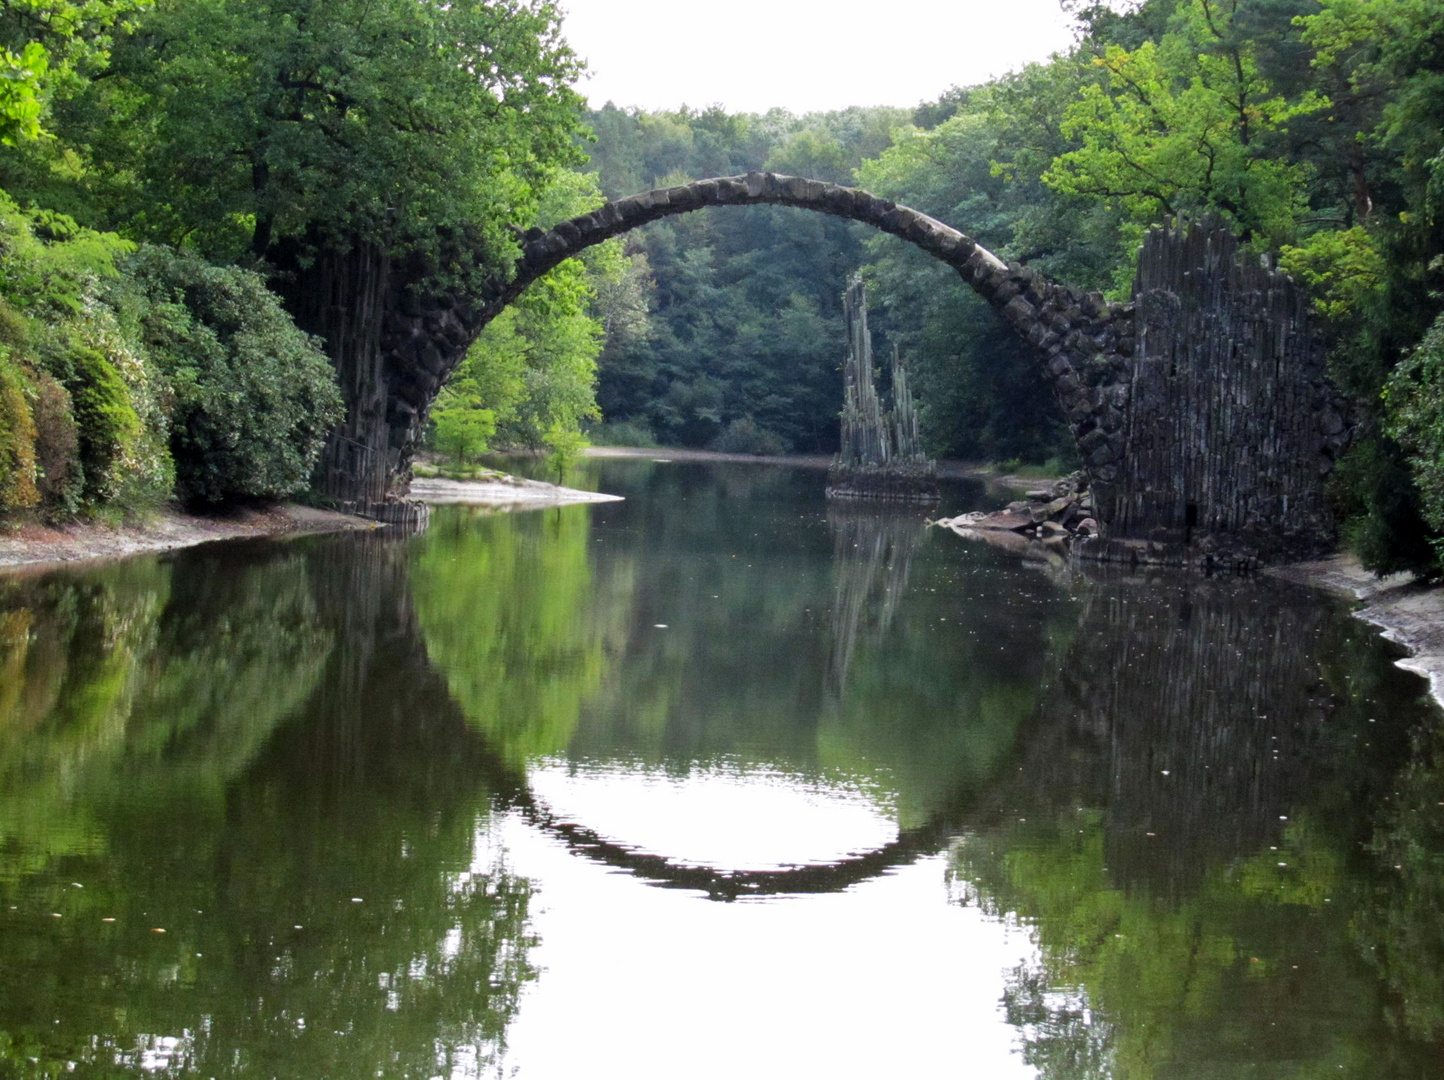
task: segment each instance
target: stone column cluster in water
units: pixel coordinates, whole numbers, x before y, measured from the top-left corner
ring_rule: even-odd
[[[876,385],[872,343],[867,321],[866,292],[860,276],[854,275],[844,295],[844,316],[847,327],[847,349],[844,368],[844,406],[841,416],[840,448],[829,473],[829,498],[862,498],[904,501],[932,501],[937,498],[936,465],[922,450],[915,405],[898,348],[894,347],[890,367],[894,408],[885,410]]]

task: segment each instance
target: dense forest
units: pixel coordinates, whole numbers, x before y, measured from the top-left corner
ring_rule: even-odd
[[[467,296],[486,275],[510,273],[520,233],[657,184],[764,168],[857,185],[926,212],[1059,279],[1126,299],[1141,234],[1175,215],[1222,217],[1255,252],[1308,284],[1330,343],[1333,377],[1353,403],[1358,434],[1333,483],[1347,539],[1375,570],[1437,568],[1444,506],[1444,8],[1438,0],[1153,0],[1124,8],[1074,5],[1078,39],[1071,51],[984,85],[953,88],[913,108],[857,108],[826,114],[731,114],[719,107],[656,113],[608,105],[588,113],[573,86],[584,65],[564,41],[559,10],[536,0],[435,4],[404,0],[3,0],[0,20],[0,500],[6,509],[56,515],[137,511],[170,497],[207,503],[306,490],[384,312]],[[556,270],[480,334],[429,415],[435,450],[461,460],[507,445],[574,453],[582,440],[700,446],[756,452],[829,452],[835,445],[842,348],[840,297],[848,273],[861,268],[870,286],[880,353],[897,345],[913,373],[930,448],[948,456],[1070,465],[1072,451],[1055,405],[1020,343],[941,265],[855,224],[783,208],[751,207],[661,221]],[[440,344],[466,350],[465,325]]]
[[[1175,215],[1216,215],[1232,225],[1256,253],[1308,284],[1330,346],[1333,378],[1353,403],[1358,435],[1333,484],[1349,541],[1375,570],[1432,567],[1444,514],[1444,429],[1440,423],[1444,296],[1444,5],[1428,2],[1234,2],[1150,0],[1131,10],[1078,7],[1079,41],[1072,52],[985,85],[953,89],[902,117],[892,109],[796,117],[781,113],[731,117],[717,110],[650,114],[607,107],[590,115],[592,168],[608,195],[689,177],[760,167],[847,182],[924,211],[1061,280],[1126,300],[1142,233]],[[662,441],[728,448],[830,450],[838,388],[840,268],[861,265],[882,308],[873,323],[913,364],[928,439],[937,453],[964,458],[1069,463],[1071,451],[1060,417],[1021,344],[947,269],[896,240],[794,211],[762,207],[653,225],[628,244],[651,283],[649,332],[605,345],[598,402],[623,439],[650,432]],[[799,330],[821,319],[806,348],[790,344]]]

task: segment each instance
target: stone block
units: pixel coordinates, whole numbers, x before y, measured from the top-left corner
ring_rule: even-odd
[[[1002,314],[1004,318],[1016,327],[1020,327],[1031,324],[1034,317],[1034,312],[1031,306],[1020,296],[1014,296],[1002,309]]]
[[[994,275],[997,284],[992,285],[990,299],[996,304],[1006,303],[1015,297],[1019,297],[1027,304],[1027,298],[1023,296],[1021,288],[1017,282],[1002,274]],[[1028,304],[1029,312],[1034,311],[1032,305]]]
[[[739,178],[719,178],[717,182],[717,190],[719,203],[729,205],[740,203],[747,201],[749,191],[748,186],[744,180]]]
[[[1095,470],[1111,464],[1116,461],[1119,455],[1118,450],[1110,439],[1103,439],[1085,459],[1089,468]],[[1107,479],[1100,475],[1099,479]]]
[[[622,223],[631,226],[641,222],[646,216],[650,204],[641,196],[632,196],[616,201],[613,205]]]

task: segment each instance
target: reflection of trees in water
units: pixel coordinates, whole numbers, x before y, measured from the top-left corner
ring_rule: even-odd
[[[608,656],[626,644],[631,565],[611,565],[610,571],[595,575],[588,543],[592,536],[587,508],[575,507],[518,515],[481,515],[458,510],[441,517],[411,549],[410,593],[416,603],[417,630],[433,663],[441,671],[462,711],[498,754],[519,767],[528,757],[564,753],[575,732],[585,704],[600,692]]]
[[[172,793],[189,797],[216,789],[245,769],[279,720],[303,703],[316,684],[332,640],[317,622],[302,559],[270,557],[256,565],[242,546],[224,566],[210,553],[196,552],[186,562],[187,574],[178,577],[164,561],[140,559],[97,570],[8,580],[0,591],[0,625],[9,629],[0,648],[5,677],[0,706],[0,831],[0,877],[100,844],[92,818],[99,807]]]
[[[1386,949],[1380,940],[1359,945],[1360,914],[1379,909],[1379,897],[1402,895],[1388,867],[1359,857],[1375,814],[1392,804],[1405,724],[1421,687],[1391,667],[1369,630],[1308,593],[1264,581],[1214,582],[1176,578],[1095,584],[1066,662],[1022,740],[1018,774],[991,794],[993,809],[954,849],[956,884],[963,897],[996,914],[1014,913],[1032,925],[1041,950],[1040,966],[1013,972],[1004,1004],[1026,1040],[1025,1056],[1048,1077],[1213,1077],[1278,1065],[1271,1076],[1419,1077],[1440,1050],[1400,1036],[1386,986],[1367,969]],[[1437,943],[1437,927],[1405,916],[1382,936],[1422,928]],[[1427,965],[1435,988],[1443,971],[1435,948]],[[1420,1024],[1414,1036],[1437,1040],[1439,1031]],[[1385,921],[1409,910],[1408,903],[1389,906]],[[1407,982],[1422,984],[1417,966]]]
[[[1112,1080],[1127,1074],[1115,1071],[1114,1045],[1117,1035],[1114,1025],[1094,1012],[1089,1005],[1087,993],[1077,986],[1055,984],[1056,973],[1043,966],[1034,966],[1024,963],[1006,974],[1007,984],[1002,1000],[1006,1022],[1022,1030],[1025,1039],[1024,1060],[1048,1080]]]
[[[148,673],[119,738],[102,744],[32,723],[27,789],[6,788],[6,809],[47,819],[59,804],[84,817],[83,844],[28,864],[0,882],[0,1074],[24,1076],[161,1072],[221,1076],[484,1075],[498,1070],[506,1029],[533,970],[527,959],[530,885],[474,845],[495,767],[428,662],[411,614],[405,548],[376,535],[277,548],[224,547],[181,557],[173,588],[190,590],[185,604],[172,607],[93,600],[93,590],[120,588],[102,574],[44,581],[52,606],[30,620],[61,619],[65,640],[129,648],[130,666]],[[79,680],[82,672],[111,670],[73,644],[64,679],[6,654],[7,670],[36,673],[84,698],[116,700],[106,679]],[[144,623],[119,613],[150,612],[150,630],[136,638],[117,629]],[[242,706],[262,737],[233,735]]]
[[[915,554],[926,528],[916,512],[870,508],[842,507],[829,502],[827,517],[833,540],[833,569],[835,580],[835,597],[831,614],[831,638],[825,678],[829,692],[839,698],[843,694],[860,634],[866,639],[879,639],[889,631],[907,586]]]
[[[778,571],[795,589],[778,599],[734,558],[771,538],[711,537],[728,522],[724,507],[673,527],[711,562],[695,588],[696,635],[645,634],[690,568],[683,556],[660,557],[628,587],[628,557],[590,552],[588,535],[529,520],[508,543],[419,549],[372,536],[190,553],[173,574],[162,561],[17,585],[0,597],[0,819],[6,832],[0,898],[0,1073],[57,1074],[68,1059],[103,1064],[148,1045],[162,1064],[212,1075],[482,1074],[495,1066],[530,966],[529,884],[476,846],[479,819],[511,806],[582,854],[651,880],[729,894],[840,888],[941,845],[959,825],[971,830],[954,848],[959,889],[996,913],[1016,912],[1036,927],[1043,963],[1012,976],[1005,1005],[1046,1077],[1240,1075],[1265,1060],[1281,1075],[1424,1076],[1434,1061],[1416,1040],[1439,1037],[1444,750],[1421,734],[1410,769],[1395,772],[1402,746],[1367,720],[1402,714],[1396,695],[1418,686],[1384,665],[1368,631],[1309,597],[1258,583],[1096,584],[1081,613],[1042,579],[1014,578],[1003,562],[945,566],[882,529],[833,521],[833,562],[798,558]],[[923,806],[896,845],[836,865],[749,878],[668,864],[548,815],[528,791],[517,759],[587,733],[589,695],[603,694],[640,640],[667,703],[728,689],[763,656],[773,711],[705,734],[709,746],[824,747],[855,776],[882,761]],[[832,594],[847,700],[821,721],[786,694],[803,648],[830,629],[796,615]],[[534,704],[484,685],[532,651],[542,662],[513,692],[556,691]],[[773,743],[740,739],[786,719],[801,730]],[[676,724],[634,744],[665,757]],[[577,617],[578,597],[604,595],[605,608]],[[975,631],[936,639],[943,615]],[[680,673],[706,663],[712,675],[689,688]],[[479,723],[527,708],[525,725]],[[41,820],[75,827],[25,831],[13,824]],[[820,652],[802,670],[817,695]],[[775,620],[753,617],[761,602],[779,605]],[[915,601],[895,609],[910,573]]]
[[[282,969],[254,950],[240,971],[227,1042],[272,1047],[289,1057],[280,1075],[486,1075],[499,1070],[506,1029],[517,1011],[521,987],[537,975],[527,958],[530,883],[509,873],[499,851],[477,857],[476,836],[496,791],[494,759],[473,733],[427,654],[412,607],[407,545],[375,535],[313,560],[316,592],[338,635],[335,658],[302,723],[282,728],[229,804],[232,849],[255,855],[273,844],[284,858],[248,858],[243,873],[233,870],[228,902],[240,936],[255,939],[277,923],[307,928],[290,936],[290,962]],[[286,1037],[296,1015],[309,1015],[307,1041],[291,1049]],[[366,602],[354,604],[356,586],[365,587]]]
[[[1367,845],[1385,871],[1389,887],[1374,889],[1353,922],[1362,954],[1389,992],[1390,1021],[1398,1030],[1413,1038],[1444,1044],[1444,877],[1444,726],[1436,724],[1415,731],[1412,757],[1390,787],[1388,802]]]

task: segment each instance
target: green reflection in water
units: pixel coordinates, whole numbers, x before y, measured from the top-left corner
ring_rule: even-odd
[[[66,855],[102,850],[105,841],[85,805],[75,805],[74,792],[94,770],[117,778],[140,667],[154,647],[157,619],[170,590],[168,569],[148,560],[123,564],[82,580],[5,581],[0,601],[0,791],[0,884],[8,885]]]
[[[199,803],[218,800],[225,784],[246,766],[279,720],[301,704],[315,686],[332,641],[318,624],[300,559],[281,560],[240,573],[196,573],[176,581],[169,564],[142,558],[90,573],[8,581],[0,595],[5,696],[0,703],[0,763],[0,876],[7,880],[42,867],[52,857],[103,847],[105,831],[94,823],[100,811],[174,796]]]
[[[545,756],[688,773],[714,765],[863,788],[926,838],[907,858],[952,841],[952,894],[1032,927],[1040,960],[1009,975],[1005,1008],[1045,1077],[1433,1077],[1443,1074],[1444,734],[1369,630],[1313,596],[1256,582],[1053,581],[1003,554],[923,530],[906,517],[827,509],[806,472],[623,463],[597,472],[598,486],[628,495],[624,504],[495,517],[447,509],[425,537],[327,537],[285,545],[225,545],[173,558],[0,582],[0,1076],[181,1074],[311,1076],[486,1074],[505,1070],[506,1033],[532,980],[531,882],[514,875],[491,837],[498,806],[526,810],[525,764]],[[859,863],[849,885],[887,870]]]
[[[584,705],[600,691],[608,656],[624,647],[632,568],[626,560],[595,583],[589,554],[590,512],[585,505],[523,514],[496,514],[454,507],[438,512],[435,525],[415,544],[411,573],[415,607],[431,660],[443,671],[454,698],[494,751],[510,763],[521,766],[528,758],[563,753],[572,740]]]
[[[343,544],[227,545],[164,562],[137,560],[111,569],[8,583],[1,604],[7,678],[0,940],[0,1076],[127,1076],[140,1072],[221,1076],[481,1075],[495,1070],[522,985],[534,978],[527,923],[531,884],[508,873],[502,852],[476,848],[490,808],[489,758],[470,733],[422,654],[411,623],[404,546],[365,536]]]
[[[1005,999],[1009,1019],[1025,1032],[1027,1058],[1046,1078],[1263,1077],[1427,1077],[1439,1075],[1439,839],[1419,811],[1441,791],[1432,759],[1395,774],[1411,715],[1437,746],[1437,715],[1418,711],[1419,682],[1391,668],[1380,642],[1365,627],[1313,597],[1266,583],[1146,582],[1095,585],[1062,672],[1029,731],[1020,773],[990,823],[954,844],[953,871],[957,893],[995,915],[1019,917],[1034,928],[1042,961],[1014,972]],[[1411,873],[1392,870],[1413,855]]]
[[[1416,733],[1409,764],[1395,780],[1387,808],[1379,817],[1368,847],[1383,869],[1384,886],[1373,891],[1351,928],[1362,955],[1374,967],[1389,993],[1391,1026],[1408,1037],[1444,1043],[1444,879],[1444,728],[1434,727]]]
[[[490,515],[444,507],[416,549],[413,574],[417,613],[430,653],[468,717],[496,751],[513,764],[544,756],[631,761],[680,772],[725,761],[731,767],[765,767],[867,787],[909,828],[941,812],[1002,767],[1076,618],[1074,602],[1045,579],[987,551],[960,569],[956,550],[930,541],[921,514],[828,510],[818,490],[818,474],[781,469],[611,462],[599,469],[599,486],[628,496],[625,503],[521,515]]]

